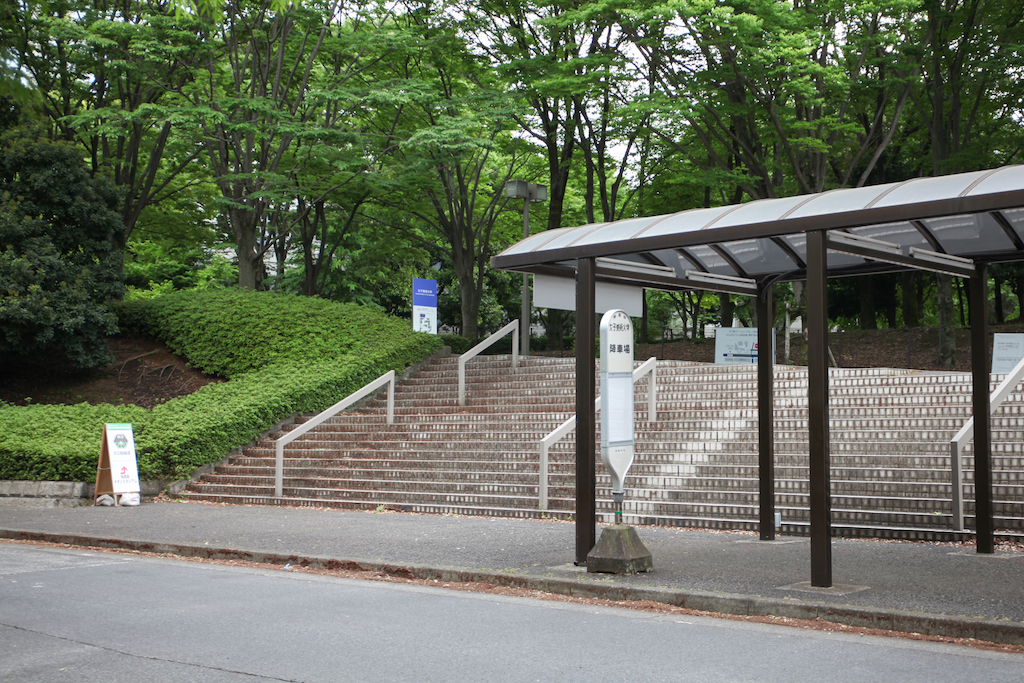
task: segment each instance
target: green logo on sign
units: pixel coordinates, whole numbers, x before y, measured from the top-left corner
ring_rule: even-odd
[[[123,448],[127,446],[128,440],[124,434],[117,434],[114,439],[114,444],[119,448]]]

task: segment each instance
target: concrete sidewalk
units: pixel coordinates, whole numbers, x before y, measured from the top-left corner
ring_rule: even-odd
[[[182,503],[150,503],[134,508],[0,508],[0,537],[65,542],[86,546],[122,547],[200,557],[244,558],[275,563],[306,561],[317,566],[352,566],[449,581],[486,581],[559,593],[616,600],[655,600],[689,608],[727,613],[822,619],[853,625],[1024,644],[1024,552],[1000,552],[987,556],[957,545],[838,539],[833,541],[833,589],[811,589],[809,539],[795,536],[762,543],[755,535],[641,526],[637,532],[654,557],[654,572],[626,577],[588,574],[573,566],[575,526],[566,522],[269,507],[212,506]]]

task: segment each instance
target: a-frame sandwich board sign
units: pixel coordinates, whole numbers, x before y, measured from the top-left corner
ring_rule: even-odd
[[[97,470],[94,498],[94,504],[101,495],[108,494],[113,496],[115,505],[119,505],[120,495],[128,493],[141,493],[132,425],[119,423],[105,423],[100,455]]]

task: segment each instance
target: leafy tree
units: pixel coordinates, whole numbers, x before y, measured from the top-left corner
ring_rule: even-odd
[[[644,57],[658,86],[652,105],[660,109],[658,130],[663,140],[721,182],[728,179],[749,199],[818,192],[829,187],[863,184],[898,126],[917,64],[900,45],[908,34],[911,3],[899,0],[884,3],[830,2],[781,3],[770,0],[722,3],[702,0],[663,4],[656,2],[621,8],[622,25]],[[735,194],[724,203],[740,201]]]
[[[923,4],[923,15],[919,32],[929,49],[922,57],[924,76],[913,99],[927,136],[921,161],[924,174],[937,175],[974,170],[1009,162],[1019,154],[1023,141],[1019,121],[1024,106],[1017,76],[1024,65],[1019,45],[1024,41],[1024,8],[1018,3],[999,0],[929,0]],[[939,358],[941,367],[953,367],[956,348],[952,276],[937,274],[940,337]]]
[[[38,139],[16,130],[4,134],[0,141],[0,337],[0,357],[11,363],[42,353],[56,353],[78,368],[96,367],[112,360],[104,338],[117,330],[115,317],[104,305],[109,299],[119,297],[123,289],[118,269],[125,230],[118,212],[118,194],[109,181],[90,174],[79,156],[71,147]]]
[[[389,103],[377,92],[379,116],[375,120],[376,137],[394,143],[389,162],[384,167],[373,202],[389,210],[370,213],[376,221],[400,232],[424,248],[441,252],[455,273],[461,305],[461,331],[464,336],[477,337],[490,260],[499,242],[496,231],[513,224],[501,218],[507,206],[503,187],[522,165],[521,156],[525,145],[508,134],[510,115],[515,113],[500,83],[496,83],[480,58],[470,52],[451,26],[424,13],[411,13],[401,18],[411,24],[409,34],[419,38],[407,51],[395,53],[383,69],[370,72],[367,77],[376,79],[376,87],[402,96],[391,95]]]
[[[297,186],[306,172],[305,165],[314,159],[299,151],[300,144],[320,156],[319,144],[356,153],[364,142],[348,124],[360,103],[349,89],[354,78],[384,54],[406,44],[387,11],[376,12],[359,5],[343,9],[339,0],[327,0],[275,11],[270,2],[244,1],[225,5],[224,15],[209,23],[204,39],[217,47],[206,57],[204,77],[188,93],[202,121],[202,136],[213,177],[221,193],[224,220],[235,241],[239,265],[239,285],[249,289],[262,287],[264,254],[275,248],[281,261],[290,240],[280,219],[303,196],[303,205],[291,225],[305,221],[310,246],[323,233],[315,211],[323,209],[333,190],[352,180],[353,170]],[[369,165],[356,163],[356,175]]]
[[[38,89],[43,114],[49,119],[52,138],[81,143],[94,171],[108,175],[124,195],[120,211],[129,236],[145,209],[164,200],[175,177],[193,163],[200,150],[182,134],[176,143],[171,134],[190,120],[190,109],[175,93],[190,82],[195,75],[189,66],[201,44],[195,18],[170,16],[162,4],[130,0],[120,2],[75,0],[56,3],[21,0],[16,4],[13,41],[20,62]]]

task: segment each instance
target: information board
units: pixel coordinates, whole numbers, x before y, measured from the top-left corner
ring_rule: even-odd
[[[141,489],[137,465],[137,460],[132,425],[119,423],[105,423],[100,455],[97,471],[94,499],[105,494],[112,494],[116,497],[125,493],[140,493]]]
[[[624,310],[611,310],[603,315],[600,326],[601,432],[601,457],[612,479],[612,494],[617,503],[621,503],[624,492],[624,479],[634,460],[634,389],[632,377],[634,352],[633,345],[633,326],[630,318]]]
[[[1014,333],[996,333],[994,336],[991,373],[996,374],[1006,374],[1012,371],[1024,357],[1024,334]]]
[[[721,327],[716,330],[715,337],[715,363],[722,364],[756,364],[758,359],[758,328],[745,328]]]
[[[437,334],[437,284],[435,280],[413,278],[413,304],[412,308],[413,330],[417,332],[423,332]]]

